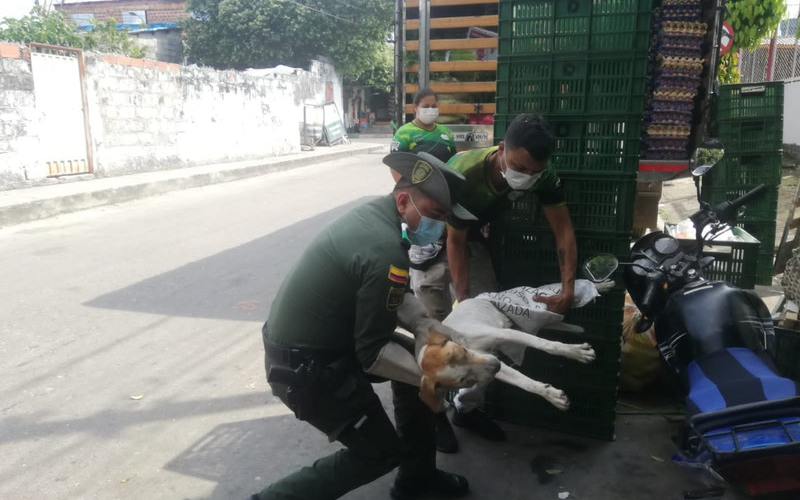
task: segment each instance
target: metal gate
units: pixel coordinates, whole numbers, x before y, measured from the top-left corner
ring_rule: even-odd
[[[48,176],[57,176],[92,172],[92,158],[86,94],[84,79],[85,69],[82,51],[78,49],[37,44],[30,44],[36,108],[40,118],[40,164],[46,167]]]

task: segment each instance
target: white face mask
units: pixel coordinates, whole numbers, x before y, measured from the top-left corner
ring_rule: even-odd
[[[438,108],[418,108],[417,117],[422,123],[428,125],[433,123],[439,115],[439,111]]]
[[[530,189],[543,174],[543,171],[537,173],[532,175],[523,173],[509,168],[505,160],[504,154],[502,155],[503,161],[506,165],[505,171],[501,167],[501,173],[504,178],[510,187],[515,190],[522,191]]]

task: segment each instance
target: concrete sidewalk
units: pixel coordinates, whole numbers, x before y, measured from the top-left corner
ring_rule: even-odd
[[[311,151],[304,151],[290,155],[262,159],[185,168],[112,177],[100,178],[89,175],[62,178],[49,184],[0,191],[0,227],[5,227],[81,210],[128,201],[178,190],[237,180],[371,152],[388,151],[388,139],[355,139],[349,144],[330,147],[320,146]]]

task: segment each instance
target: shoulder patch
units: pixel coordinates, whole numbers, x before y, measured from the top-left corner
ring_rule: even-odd
[[[440,138],[446,141],[448,141],[449,140],[449,136],[445,134],[441,134]]]
[[[428,163],[422,160],[418,160],[414,166],[412,172],[412,184],[417,184],[421,183],[425,181],[429,178],[433,171],[433,167]]]
[[[405,287],[399,287],[391,286],[388,293],[386,305],[388,311],[396,311],[402,303],[404,299],[405,291]]]
[[[409,278],[409,271],[392,265],[391,264],[388,276],[389,280],[404,285],[408,284]]]

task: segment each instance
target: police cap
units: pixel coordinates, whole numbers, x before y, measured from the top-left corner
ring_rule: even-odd
[[[463,176],[429,153],[394,152],[384,157],[383,162],[403,176],[397,183],[397,187],[416,187],[424,193],[442,205],[449,208],[455,217],[462,220],[476,220],[476,217],[455,201],[459,199],[465,180]]]

